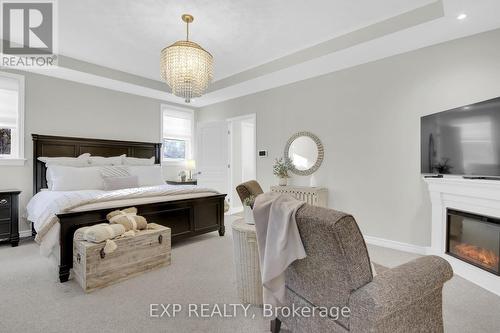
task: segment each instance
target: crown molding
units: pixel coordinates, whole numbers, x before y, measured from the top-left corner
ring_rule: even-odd
[[[62,55],[58,55],[58,67],[49,69],[33,69],[27,70],[35,73],[156,99],[170,103],[197,108],[244,96],[349,68],[445,42],[490,30],[497,29],[500,25],[491,15],[482,20],[478,19],[460,25],[456,19],[457,4],[448,1],[438,0],[429,4],[359,29],[344,34],[324,42],[261,65],[213,82],[205,96],[193,100],[187,106],[183,99],[172,95],[167,85],[163,82],[83,61]],[[470,3],[468,9],[478,17],[488,9],[477,3]]]

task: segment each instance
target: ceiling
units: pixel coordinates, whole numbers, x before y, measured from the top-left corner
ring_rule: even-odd
[[[59,22],[59,51],[61,55],[150,79],[153,84],[121,79],[124,75],[106,76],[107,71],[59,68],[51,71],[43,70],[44,74],[151,97],[182,104],[183,100],[168,93],[167,85],[159,85],[159,54],[161,49],[177,40],[185,38],[185,26],[179,17],[184,13],[190,13],[196,17],[189,31],[192,38],[215,56],[215,81],[207,94],[193,102],[192,106],[199,107],[365,63],[393,55],[500,27],[500,0],[339,0],[204,0],[178,1],[156,0],[58,0]],[[462,12],[468,13],[467,19],[460,21],[455,17]]]
[[[61,54],[108,67],[159,80],[159,55],[162,48],[180,39],[185,39],[185,26],[180,17],[184,13],[191,13],[196,18],[190,28],[191,38],[212,53],[215,59],[215,80],[223,78],[343,34],[429,3],[435,0],[315,0],[311,7],[311,1],[301,0],[194,0],[187,1],[142,0],[67,0],[59,2],[59,50]]]

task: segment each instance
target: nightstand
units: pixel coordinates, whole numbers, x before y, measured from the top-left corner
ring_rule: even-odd
[[[197,185],[197,180],[188,180],[183,182],[181,181],[175,181],[167,180],[166,183],[170,185]]]
[[[9,241],[13,247],[17,246],[19,242],[18,221],[19,195],[22,192],[18,190],[0,190],[0,240]]]

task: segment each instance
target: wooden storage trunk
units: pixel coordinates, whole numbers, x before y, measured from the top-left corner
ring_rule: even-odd
[[[84,290],[87,292],[113,284],[159,267],[169,265],[171,261],[171,230],[169,228],[152,223],[148,224],[150,229],[140,231],[134,236],[114,239],[117,245],[117,249],[112,253],[106,255],[103,251],[105,243],[98,244],[85,241],[73,240],[73,271],[75,278]]]

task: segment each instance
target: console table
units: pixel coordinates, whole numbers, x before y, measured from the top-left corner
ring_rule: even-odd
[[[323,187],[316,187],[294,186],[272,186],[270,191],[280,193],[289,194],[293,196],[297,199],[305,202],[312,205],[323,207],[328,207],[328,189]]]

